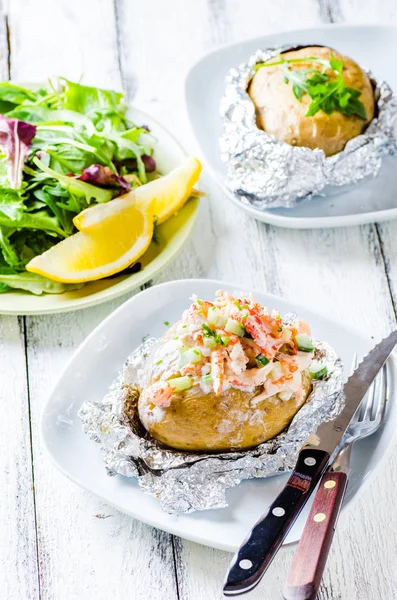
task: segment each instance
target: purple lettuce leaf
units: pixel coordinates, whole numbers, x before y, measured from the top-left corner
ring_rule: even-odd
[[[119,176],[112,171],[109,167],[98,164],[93,164],[82,172],[78,179],[97,186],[107,188],[119,188],[121,192],[116,195],[125,194],[131,190],[131,185],[121,176]]]
[[[4,153],[7,166],[7,172],[10,189],[20,189],[22,184],[23,169],[25,161],[29,153],[32,140],[36,133],[36,126],[17,119],[10,119],[0,114],[0,146]]]
[[[151,156],[143,153],[142,157],[141,157],[145,167],[145,171],[148,173],[153,172],[156,170],[156,163],[155,159]]]

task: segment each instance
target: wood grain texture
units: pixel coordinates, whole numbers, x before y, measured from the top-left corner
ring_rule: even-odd
[[[39,598],[39,589],[36,535],[35,504],[30,425],[30,411],[28,391],[26,365],[24,323],[22,318],[0,316],[0,401],[2,409],[2,417],[0,421],[0,592],[0,598],[10,599],[21,598],[28,600],[35,600]],[[7,17],[0,2],[0,77],[4,80],[9,78],[9,36]]]
[[[54,600],[126,598],[177,599],[177,593],[171,536],[142,524],[108,507],[66,480],[50,463],[41,447],[39,428],[41,407],[66,362],[77,346],[100,321],[124,300],[120,300],[91,311],[83,311],[58,317],[27,318],[27,355],[31,404],[31,420],[35,474],[39,569],[41,596],[42,600]],[[122,77],[118,65],[115,12],[113,3],[106,0],[53,2],[49,0],[25,1],[14,0],[9,7],[10,28],[15,41],[11,57],[11,74],[14,79],[40,81],[52,73],[79,79],[83,72],[85,82],[108,87],[122,88]],[[7,597],[13,600],[30,600],[30,596],[16,593]],[[34,47],[34,60],[28,60]],[[29,527],[30,531],[34,540],[34,527]]]
[[[3,316],[0,319],[0,360],[1,366],[0,389],[0,400],[2,408],[2,417],[0,421],[0,541],[0,597],[8,599],[19,598],[29,600],[38,600],[39,594],[33,477],[29,415],[29,405],[26,370],[23,324],[22,319]]]
[[[104,600],[109,598],[140,600],[219,600],[230,555],[161,533],[113,510],[69,482],[51,466],[39,443],[40,408],[68,358],[91,330],[124,299],[72,314],[26,319],[26,333],[15,318],[0,318],[1,398],[13,398],[0,427],[0,448],[5,459],[0,464],[0,475],[9,485],[0,485],[0,597],[9,600],[39,600],[39,581],[42,600]],[[168,127],[192,154],[197,151],[184,106],[184,77],[194,61],[220,45],[285,29],[313,26],[330,21],[397,23],[397,8],[394,0],[277,0],[194,0],[152,0],[146,3],[123,0],[12,0],[8,4],[8,21],[11,44],[11,76],[20,80],[41,80],[51,74],[61,74],[108,87],[126,87],[129,98]],[[202,181],[210,196],[203,200],[197,228],[183,252],[154,282],[190,277],[217,277],[278,294],[380,337],[396,325],[393,299],[397,298],[397,224],[318,231],[291,231],[278,229],[256,222],[231,205],[207,175]],[[318,600],[364,600],[397,598],[397,537],[390,532],[397,531],[397,458],[392,456],[351,511],[341,515]],[[293,549],[281,550],[261,586],[249,596],[253,600],[279,598]],[[0,73],[7,77],[7,30],[4,19],[0,24]],[[33,494],[28,391],[30,396],[35,498]],[[36,505],[40,577],[37,571],[34,498]],[[26,384],[25,337],[27,352],[29,391]]]

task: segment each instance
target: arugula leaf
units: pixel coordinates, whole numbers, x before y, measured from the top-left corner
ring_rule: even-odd
[[[51,178],[58,180],[64,188],[68,190],[70,193],[78,198],[84,198],[88,207],[94,200],[98,203],[105,203],[112,199],[112,192],[108,190],[94,186],[78,179],[61,174],[48,167],[36,157],[32,160],[37,166]]]
[[[333,53],[331,53],[330,66],[335,72],[341,74],[343,70],[343,61],[341,60],[338,61],[335,57]]]
[[[52,109],[38,105],[23,105],[16,108],[7,114],[7,117],[14,118],[36,125],[47,126],[73,126],[79,131],[84,131],[91,136],[95,133],[95,128],[91,120],[83,114],[65,109]]]
[[[361,91],[346,86],[342,74],[344,66],[342,60],[337,60],[332,53],[329,61],[312,57],[289,59],[285,59],[280,55],[279,60],[271,63],[257,63],[252,70],[256,71],[261,68],[279,65],[282,71],[285,83],[292,85],[292,91],[297,100],[301,101],[305,92],[312,100],[305,116],[313,116],[320,110],[327,114],[331,114],[336,111],[347,116],[357,116],[365,120],[367,117],[364,105],[359,99]],[[314,62],[322,65],[322,73],[313,68],[297,70],[289,66],[300,62]],[[330,70],[336,77],[335,81],[325,72]]]

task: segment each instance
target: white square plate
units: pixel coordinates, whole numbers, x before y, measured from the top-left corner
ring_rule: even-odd
[[[140,343],[145,335],[161,336],[166,328],[163,321],[175,322],[190,303],[189,298],[195,292],[199,297],[211,299],[217,289],[223,288],[232,292],[239,291],[239,286],[218,281],[196,279],[170,282],[147,289],[130,299],[100,324],[78,349],[61,376],[44,409],[42,417],[42,435],[44,443],[57,467],[70,479],[122,511],[144,522],[180,536],[212,547],[233,551],[237,548],[249,529],[272,502],[285,483],[287,475],[279,475],[268,478],[247,481],[227,493],[229,507],[183,515],[169,515],[163,512],[158,501],[142,492],[135,480],[120,476],[108,477],[102,462],[100,447],[84,434],[77,413],[83,402],[97,400],[104,397],[127,357]],[[355,352],[360,358],[368,352],[372,342],[326,318],[274,296],[255,291],[257,301],[270,308],[278,308],[283,314],[294,310],[310,324],[315,338],[328,341],[340,355],[349,370]],[[392,400],[388,407],[388,417],[382,428],[373,436],[357,443],[353,451],[352,472],[345,502],[350,503],[392,446],[396,433],[397,410]],[[299,540],[304,524],[308,508],[296,522],[288,537],[287,543]],[[396,376],[394,363],[391,363],[391,390],[393,390]]]
[[[395,193],[397,182],[396,157],[389,157],[385,159],[378,177],[368,179],[342,192],[323,197],[318,196],[293,208],[277,208],[264,211],[242,204],[225,186],[226,166],[220,159],[219,142],[222,127],[219,111],[219,104],[224,91],[224,80],[229,70],[246,61],[256,50],[285,44],[298,45],[323,45],[332,47],[355,60],[364,68],[369,68],[378,79],[385,79],[393,89],[397,91],[397,72],[394,63],[397,52],[397,28],[383,26],[369,26],[329,25],[316,28],[278,33],[242,42],[222,48],[207,55],[192,67],[186,79],[186,96],[187,108],[192,127],[201,149],[206,165],[230,199],[254,218],[277,226],[293,228],[318,228],[354,225],[397,218],[397,202]]]

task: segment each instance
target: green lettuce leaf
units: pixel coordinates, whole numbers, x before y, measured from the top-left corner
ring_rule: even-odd
[[[22,228],[42,230],[62,238],[67,237],[67,235],[60,226],[58,219],[50,215],[46,209],[31,213],[27,212],[22,213],[22,215],[17,218],[9,218],[0,212],[0,226],[16,229],[24,229]]]
[[[23,214],[24,208],[24,204],[23,199],[19,192],[15,190],[7,189],[0,186],[0,220],[2,215],[12,220],[13,219],[17,220],[21,218]],[[2,163],[0,159],[0,182],[1,180],[1,175],[2,171],[1,169]]]
[[[35,102],[37,98],[37,94],[30,89],[26,88],[7,82],[0,82],[0,114],[6,114],[16,106],[24,102],[28,101]]]
[[[82,288],[84,284],[70,284],[53,281],[40,275],[25,271],[20,273],[8,274],[2,274],[3,269],[0,269],[0,293],[14,289],[27,291],[36,295],[41,295],[45,293],[50,294],[58,294]]]

